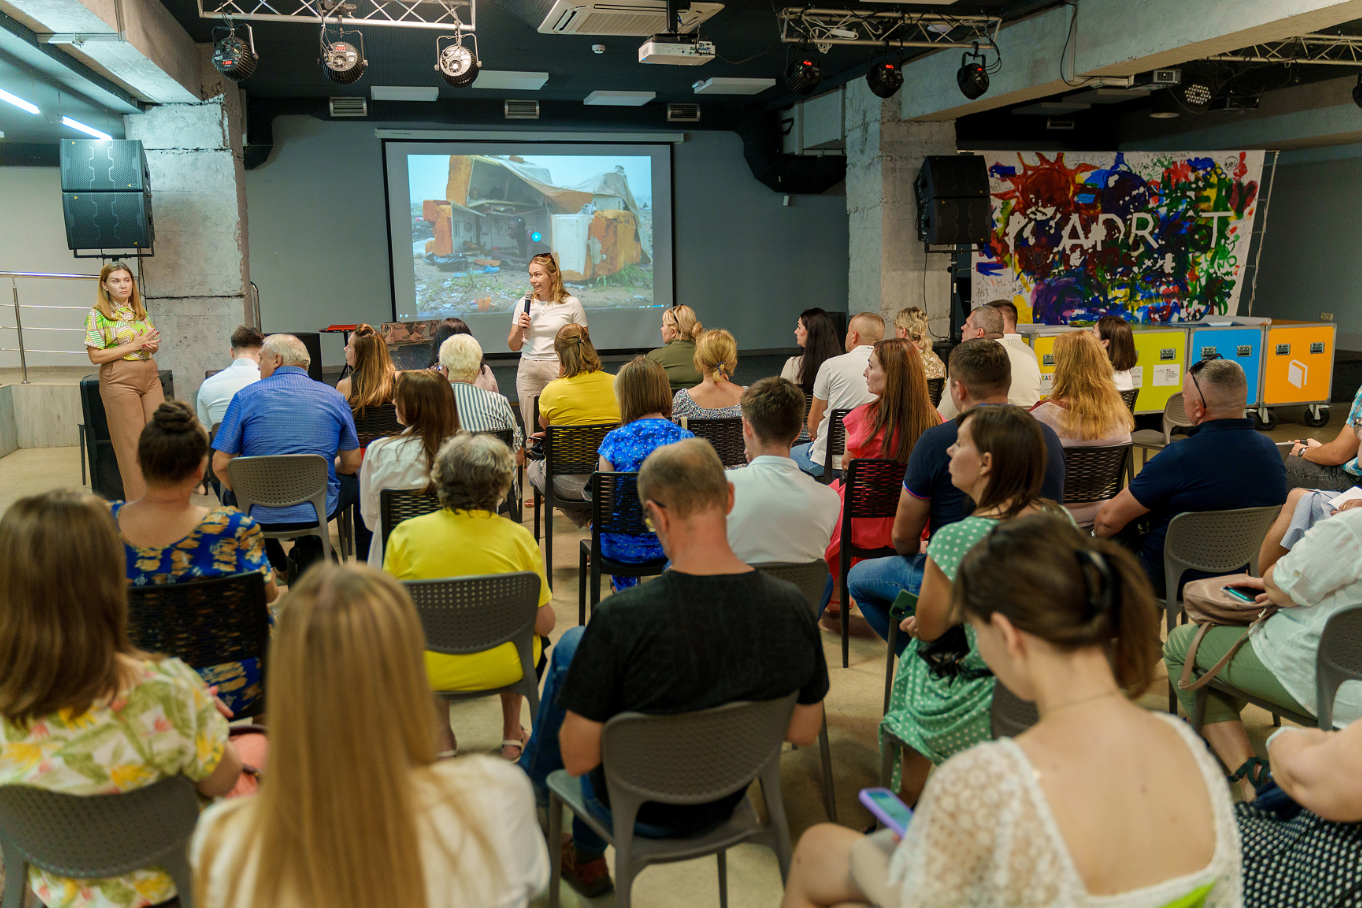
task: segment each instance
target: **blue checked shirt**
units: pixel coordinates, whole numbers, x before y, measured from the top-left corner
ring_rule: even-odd
[[[1358,437],[1362,440],[1362,387],[1360,387],[1351,406],[1348,416],[1347,425],[1351,426]],[[1344,471],[1355,477],[1362,477],[1362,470],[1359,466],[1359,458],[1355,457],[1343,466]]]
[[[328,464],[327,509],[329,514],[336,510],[340,487],[335,471],[334,462],[338,452],[356,449],[359,445],[352,414],[344,397],[332,387],[310,379],[305,369],[293,365],[279,368],[269,377],[242,388],[233,397],[214,439],[213,448],[226,454],[242,456],[317,454],[325,458]],[[251,517],[263,524],[316,522],[316,515],[311,505],[305,503],[284,508],[254,507]]]

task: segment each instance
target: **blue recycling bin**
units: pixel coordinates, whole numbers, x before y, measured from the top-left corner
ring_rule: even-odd
[[[1256,408],[1261,402],[1262,372],[1264,362],[1263,353],[1263,329],[1261,325],[1248,326],[1244,325],[1224,326],[1193,325],[1188,333],[1188,347],[1186,361],[1189,366],[1217,352],[1222,358],[1236,362],[1243,368],[1247,379],[1248,395],[1247,407]]]

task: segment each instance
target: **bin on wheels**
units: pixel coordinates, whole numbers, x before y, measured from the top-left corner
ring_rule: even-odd
[[[1244,369],[1248,391],[1247,406],[1257,412],[1260,402],[1260,393],[1264,361],[1263,352],[1264,328],[1262,324],[1249,324],[1236,317],[1232,325],[1192,323],[1189,328],[1187,363],[1192,364],[1217,353],[1222,358],[1236,362]]]
[[[1328,422],[1334,363],[1336,331],[1334,324],[1275,320],[1264,328],[1264,364],[1257,412],[1260,425],[1269,429],[1276,425],[1277,418],[1270,408],[1287,405],[1307,405],[1306,424],[1316,428]]]
[[[1132,325],[1137,364],[1131,371],[1133,383],[1138,392],[1134,410],[1135,414],[1162,413],[1171,396],[1180,392],[1187,358],[1187,328],[1183,326],[1165,325],[1154,326]]]

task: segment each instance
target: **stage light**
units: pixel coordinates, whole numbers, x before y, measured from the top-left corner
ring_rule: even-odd
[[[98,139],[107,140],[111,140],[112,136],[86,125],[67,116],[63,116],[61,121],[64,125],[77,130]]]
[[[795,58],[787,68],[785,76],[785,82],[789,90],[801,96],[806,96],[812,93],[821,81],[821,67],[812,55],[802,55]]]
[[[39,114],[40,110],[37,106],[0,88],[0,99],[9,103],[31,114]]]
[[[339,40],[331,41],[327,34],[327,26],[324,18],[320,35],[321,63],[323,72],[328,79],[338,84],[352,84],[362,77],[367,67],[362,33],[357,30],[348,32],[338,26],[337,36]],[[355,37],[358,43],[345,40],[347,34]]]
[[[476,42],[472,50],[462,45],[462,34],[451,36],[442,36],[437,39],[437,62],[435,67],[445,82],[454,87],[465,87],[471,85],[476,79],[480,70],[480,64],[476,52]],[[453,42],[441,48],[441,41],[449,41]]]
[[[891,97],[899,90],[903,83],[903,76],[898,64],[886,61],[874,65],[869,71],[866,76],[867,85],[873,94],[882,99],[887,99]]]
[[[254,48],[252,31],[249,25],[236,26],[229,21],[227,25],[213,29],[213,35],[225,30],[227,34],[215,43],[211,60],[214,67],[223,75],[234,82],[242,82],[253,74],[257,67],[259,58]],[[235,33],[238,27],[245,30],[246,38],[241,38]]]
[[[1180,86],[1169,90],[1176,93],[1183,106],[1193,113],[1204,113],[1209,109],[1214,96],[1214,89],[1206,79],[1185,79]]]
[[[982,54],[967,52],[962,55],[962,62],[957,74],[957,83],[960,90],[965,97],[970,100],[975,100],[981,97],[988,91],[990,84],[989,76],[984,63],[984,59]],[[977,58],[971,63],[970,57]]]

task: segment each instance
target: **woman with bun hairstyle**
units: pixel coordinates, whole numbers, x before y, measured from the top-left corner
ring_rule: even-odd
[[[720,329],[706,331],[698,338],[693,363],[704,379],[696,388],[678,390],[674,393],[672,419],[679,422],[681,418],[705,419],[741,417],[740,402],[744,389],[729,380],[736,368],[738,359],[736,343],[732,333]]]
[[[144,306],[131,271],[124,262],[112,262],[101,269],[97,289],[97,300],[86,318],[86,351],[92,364],[99,365],[99,387],[125,495],[130,498],[140,497],[146,488],[138,464],[138,436],[164,398],[157,367],[152,355],[159,349],[160,336]]]
[[[531,425],[535,401],[549,383],[559,378],[561,365],[555,349],[555,340],[562,329],[569,325],[588,326],[585,312],[579,300],[566,292],[557,262],[552,254],[544,253],[532,257],[527,268],[532,289],[515,303],[512,314],[512,325],[507,342],[510,349],[521,354],[516,383],[521,420],[530,435],[538,429]]]
[[[141,434],[138,445],[138,464],[147,484],[144,494],[135,500],[111,503],[110,509],[125,548],[127,580],[133,586],[175,583],[246,572],[259,572],[265,576],[267,601],[273,601],[279,595],[265,553],[263,532],[252,518],[232,507],[207,508],[193,503],[192,494],[204,477],[210,452],[208,434],[186,402],[172,401],[160,404]],[[217,687],[218,695],[235,714],[251,706],[261,696],[259,663],[254,659],[199,670],[205,681]]]
[[[679,303],[663,311],[661,330],[664,346],[650,351],[646,357],[662,366],[667,374],[673,396],[678,390],[693,388],[701,383],[703,376],[694,361],[697,339],[704,330],[693,309]]]
[[[894,319],[896,338],[909,340],[917,351],[921,359],[926,378],[930,379],[946,377],[946,366],[934,351],[927,315],[922,308],[914,306],[899,310]]]

